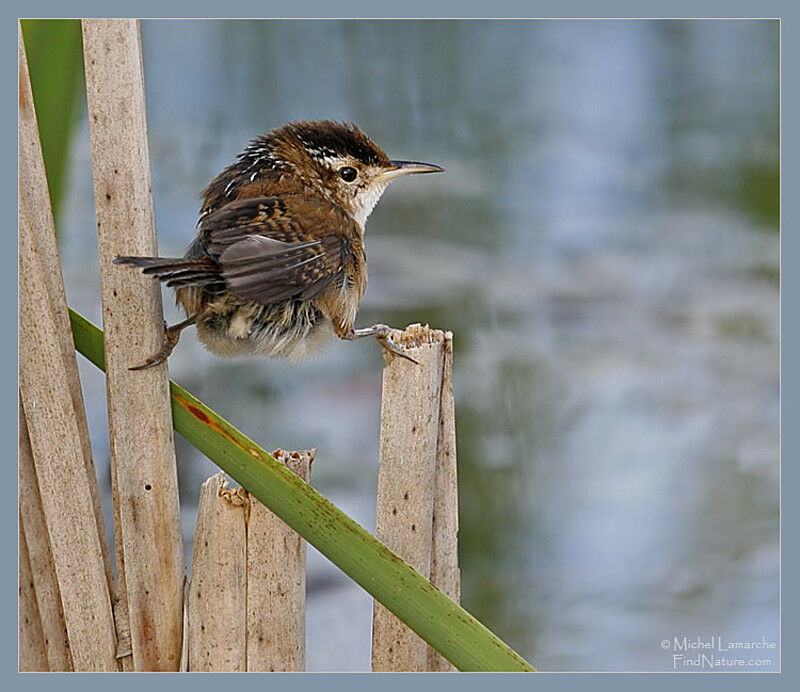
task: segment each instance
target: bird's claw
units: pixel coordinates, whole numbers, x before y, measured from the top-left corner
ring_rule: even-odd
[[[352,340],[368,337],[375,337],[385,352],[395,355],[410,361],[415,364],[419,365],[418,361],[411,357],[406,352],[393,338],[393,336],[400,335],[400,331],[392,328],[384,324],[376,324],[369,328],[354,329],[351,327],[343,332],[339,337],[343,339]]]
[[[130,371],[139,371],[152,368],[164,362],[168,357],[178,342],[180,334],[180,330],[174,330],[167,326],[166,322],[164,322],[164,340],[161,347],[158,352],[141,365],[129,368]]]
[[[399,335],[401,332],[385,325],[374,325],[373,329],[376,329],[376,338],[383,349],[387,352],[405,359],[419,366],[419,362],[410,356],[393,338],[394,335]]]

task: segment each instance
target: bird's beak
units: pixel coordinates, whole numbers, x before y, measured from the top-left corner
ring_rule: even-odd
[[[388,169],[381,175],[385,180],[389,181],[401,176],[415,174],[444,172],[443,168],[433,164],[413,161],[392,160]]]

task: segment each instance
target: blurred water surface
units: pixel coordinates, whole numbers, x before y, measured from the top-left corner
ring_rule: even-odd
[[[326,117],[355,121],[394,157],[428,160],[445,166],[448,174],[400,181],[389,190],[367,224],[370,282],[358,323],[423,321],[455,331],[464,605],[543,670],[672,670],[672,654],[659,643],[674,636],[778,639],[778,30],[776,21],[539,21],[365,21],[148,21],[143,26],[153,182],[161,253],[181,254],[194,231],[200,190],[255,135],[292,119]],[[170,375],[268,448],[318,447],[314,485],[368,528],[374,528],[381,359],[375,342],[333,343],[315,359],[300,366],[265,360],[224,361],[207,354],[188,332],[170,360]],[[309,670],[367,670],[369,662],[371,599],[314,551],[309,549],[308,660]],[[86,117],[80,120],[60,235],[70,304],[99,323],[100,309]],[[185,442],[177,440],[187,561],[200,482],[215,468]],[[107,446],[103,376],[82,365],[91,432],[102,482],[107,483]],[[180,316],[166,296],[168,319]]]

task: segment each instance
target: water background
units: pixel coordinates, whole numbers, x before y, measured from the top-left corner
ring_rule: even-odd
[[[542,670],[672,670],[672,653],[660,647],[663,638],[721,636],[731,641],[778,638],[778,27],[775,21],[275,21],[147,21],[143,36],[155,208],[161,254],[180,255],[193,234],[201,189],[255,135],[292,119],[327,117],[358,122],[392,157],[426,160],[443,165],[448,173],[393,183],[368,222],[370,281],[357,324],[425,322],[454,331],[464,606]],[[364,526],[374,530],[381,359],[375,342],[332,343],[315,360],[297,366],[264,359],[225,361],[212,357],[188,331],[170,361],[170,375],[268,449],[318,447],[312,483]],[[307,656],[309,670],[368,670],[371,599],[313,549],[309,549]],[[59,233],[67,292],[71,305],[98,323],[101,318],[86,116],[80,118]],[[93,447],[110,517],[105,390],[102,374],[81,363]],[[177,437],[187,565],[200,484],[216,467]],[[165,293],[168,320],[182,318]]]

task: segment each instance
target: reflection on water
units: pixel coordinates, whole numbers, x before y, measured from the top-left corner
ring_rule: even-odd
[[[720,635],[729,639],[777,639],[777,445],[778,139],[777,24],[773,22],[338,22],[309,22],[146,22],[143,31],[155,200],[161,253],[181,253],[194,230],[200,190],[255,134],[292,119],[326,117],[356,121],[393,156],[440,162],[448,175],[397,182],[374,212],[368,227],[370,281],[359,323],[425,321],[455,330],[464,604],[543,670],[671,670],[673,656],[659,647],[664,637]],[[381,361],[375,343],[333,343],[317,359],[299,366],[263,360],[221,362],[203,351],[194,336],[186,335],[170,362],[171,375],[267,447],[319,447],[313,483],[361,523],[373,528]],[[309,552],[308,669],[367,669],[371,600],[314,551]],[[99,314],[87,130],[82,122],[61,236],[70,302],[97,321]],[[178,450],[186,537],[190,537],[200,481],[214,469],[183,441]],[[87,405],[99,466],[108,462],[102,378],[85,367]]]

